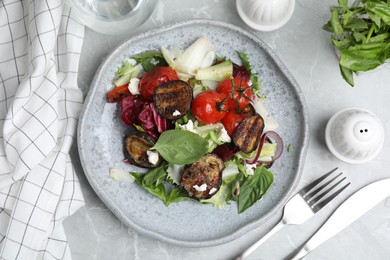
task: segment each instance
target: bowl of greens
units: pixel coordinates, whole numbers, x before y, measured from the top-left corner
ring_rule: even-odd
[[[385,63],[390,61],[390,1],[384,0],[356,0],[350,6],[347,0],[338,0],[338,5],[330,7],[331,15],[329,21],[322,28],[331,33],[331,39],[332,43],[339,52],[339,64],[341,74],[348,84],[354,87],[354,74],[357,75],[361,72],[372,70]]]

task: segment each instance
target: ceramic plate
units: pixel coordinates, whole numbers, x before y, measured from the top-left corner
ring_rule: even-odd
[[[119,219],[131,228],[142,234],[181,246],[200,247],[225,243],[237,238],[259,225],[281,209],[293,191],[300,177],[308,140],[308,119],[302,93],[292,77],[283,64],[261,40],[237,27],[223,23],[205,20],[194,20],[175,24],[141,34],[128,40],[115,49],[100,66],[93,80],[82,111],[78,131],[78,146],[83,169],[91,185],[97,194]],[[274,183],[264,198],[242,214],[237,214],[237,206],[234,202],[221,210],[212,206],[189,202],[174,203],[167,207],[158,198],[154,197],[135,184],[129,184],[112,180],[109,176],[109,167],[115,167],[138,172],[140,169],[123,163],[122,142],[124,128],[115,104],[106,103],[106,92],[112,88],[116,70],[129,56],[148,50],[158,50],[162,44],[166,47],[176,46],[183,49],[202,36],[207,36],[214,45],[218,55],[228,57],[236,62],[240,61],[235,51],[243,51],[249,56],[253,69],[262,81],[262,91],[267,97],[264,104],[280,125],[277,131],[283,139],[286,146],[290,144],[293,148],[292,152],[284,151],[283,155],[272,167],[274,174]]]

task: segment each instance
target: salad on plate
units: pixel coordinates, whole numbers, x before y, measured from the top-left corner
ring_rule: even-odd
[[[138,171],[128,172],[115,168],[110,169],[111,178],[135,182],[144,189],[159,198],[168,206],[172,203],[191,200],[200,203],[211,204],[219,208],[236,200],[238,213],[242,213],[262,198],[274,181],[271,165],[281,156],[283,149],[282,139],[275,131],[279,125],[261,103],[265,97],[261,94],[259,77],[252,70],[249,57],[242,51],[236,51],[240,62],[234,62],[227,57],[218,56],[210,40],[205,37],[200,37],[186,49],[182,50],[176,47],[162,47],[158,50],[147,51],[130,57],[118,68],[114,83],[115,87],[106,94],[108,102],[117,103],[121,118],[126,127],[123,140],[124,162],[140,167]]]

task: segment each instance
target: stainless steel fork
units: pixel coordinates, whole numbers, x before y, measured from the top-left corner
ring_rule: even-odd
[[[234,260],[241,260],[247,257],[269,238],[285,225],[292,224],[301,224],[306,221],[338,195],[350,184],[349,182],[345,184],[341,184],[347,177],[341,177],[342,173],[340,173],[333,177],[330,175],[339,168],[335,168],[302,189],[288,201],[284,208],[283,218],[264,236],[254,244],[237,256]]]

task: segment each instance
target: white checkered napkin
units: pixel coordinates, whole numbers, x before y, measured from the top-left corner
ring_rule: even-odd
[[[74,138],[79,113],[82,103],[82,93],[77,87],[77,77],[78,63],[84,35],[84,27],[74,20],[70,9],[62,4],[62,0],[0,0],[0,7],[0,259],[71,259],[61,221],[83,205],[83,196],[68,153]]]

